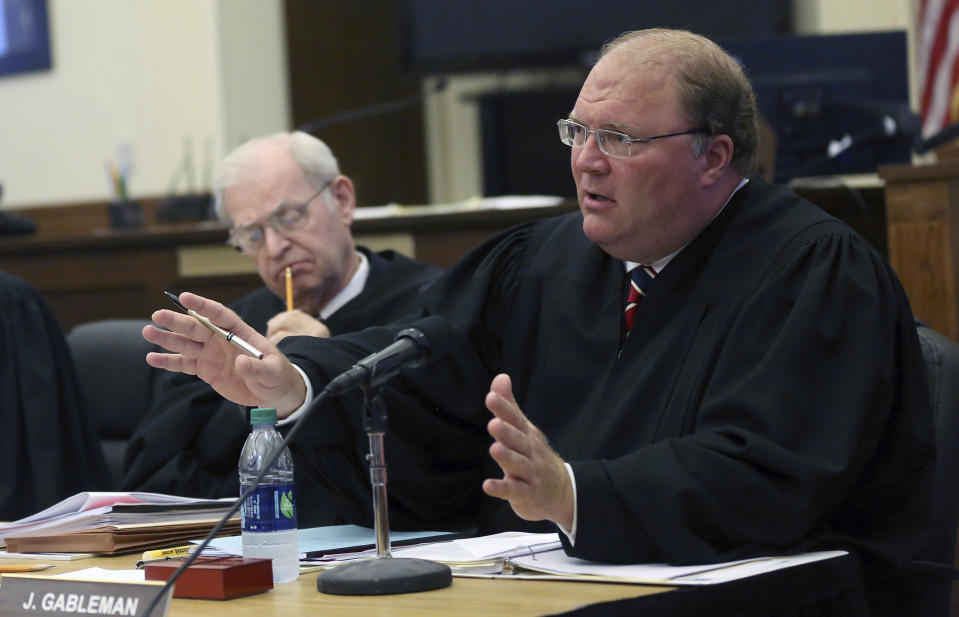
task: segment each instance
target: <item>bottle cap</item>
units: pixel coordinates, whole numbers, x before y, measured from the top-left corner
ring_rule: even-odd
[[[277,419],[277,413],[275,408],[254,408],[250,410],[250,420],[252,425],[275,424]]]

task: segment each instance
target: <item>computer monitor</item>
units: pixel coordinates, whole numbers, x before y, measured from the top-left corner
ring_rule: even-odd
[[[0,76],[11,74],[50,69],[51,65],[47,8],[46,0],[0,0]]]
[[[579,66],[590,63],[603,43],[625,31],[653,27],[686,28],[711,37],[781,34],[792,31],[792,0],[723,0],[588,0],[484,0],[476,2],[459,2],[447,0],[401,0],[400,26],[405,68],[421,74]]]
[[[782,183],[796,177],[875,172],[878,165],[908,162],[918,124],[910,126],[907,44],[905,31],[825,35],[797,35],[723,40],[722,46],[741,62],[755,90],[760,112],[776,135],[775,180]],[[833,158],[828,155],[830,148],[843,151]]]

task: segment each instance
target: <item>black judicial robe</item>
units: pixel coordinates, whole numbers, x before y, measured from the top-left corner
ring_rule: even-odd
[[[52,312],[38,292],[19,278],[0,271],[0,470],[0,520],[13,520],[32,514],[80,491],[108,489],[108,475],[93,415],[86,412],[81,388],[65,338]]]
[[[224,399],[207,384],[190,375],[160,371],[154,390],[154,400],[147,415],[141,422],[126,451],[123,490],[140,490],[209,498],[236,496],[239,491],[237,464],[242,446],[249,432],[249,419],[242,408]],[[370,262],[370,274],[362,292],[324,321],[332,335],[357,330],[374,324],[387,323],[418,310],[420,306],[417,289],[441,273],[437,267],[405,257],[393,251],[375,253],[358,246]],[[268,320],[285,309],[284,303],[265,287],[247,294],[230,305],[247,323],[264,334]],[[298,491],[299,510],[312,511],[311,501],[318,501],[316,508],[328,507],[321,496]],[[301,526],[312,517],[300,516]]]
[[[622,337],[626,279],[623,264],[584,237],[578,213],[517,227],[471,252],[424,290],[425,313],[446,315],[454,329],[451,355],[409,372],[386,395],[391,423],[386,445],[391,505],[408,525],[439,526],[456,507],[471,508],[481,531],[521,526],[504,501],[494,508],[479,493],[484,474],[500,475],[478,438],[490,416],[482,403],[493,375],[510,373],[519,405],[574,470],[578,497],[576,544],[565,548],[573,556],[608,562],[710,563],[755,555],[834,547],[857,547],[891,562],[904,563],[916,556],[931,503],[932,426],[920,350],[908,301],[892,270],[861,236],[789,191],[755,178],[735,194],[721,214],[664,268],[648,288],[631,335]],[[369,511],[368,489],[342,460],[365,447],[357,425],[358,397],[345,396],[307,420],[306,437],[342,448],[338,460],[319,462],[350,518]],[[326,341],[291,338],[282,345],[289,357],[306,371],[317,389],[357,358],[391,341],[393,329],[379,328]]]

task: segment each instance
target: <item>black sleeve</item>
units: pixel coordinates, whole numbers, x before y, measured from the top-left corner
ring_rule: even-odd
[[[235,496],[239,494],[237,465],[241,449],[249,430],[249,419],[240,407],[219,395],[207,384],[195,376],[157,370],[150,407],[128,443],[124,461],[124,477],[121,483],[121,490],[138,490],[196,497],[213,498]],[[230,308],[237,312],[245,322],[262,333],[266,331],[266,322],[283,308],[282,302],[266,288],[259,288],[230,304]]]
[[[0,408],[3,428],[0,432],[0,466],[5,470],[0,476],[0,519],[13,520],[36,512],[80,491],[107,489],[109,480],[94,419],[85,409],[81,389],[65,339],[52,312],[37,291],[20,279],[0,271]]]
[[[417,369],[409,369],[383,390],[389,422],[385,445],[388,468],[391,525],[401,528],[466,528],[495,504],[481,492],[481,484],[488,471],[488,447],[491,441],[485,428],[490,416],[483,402],[498,364],[500,333],[511,294],[527,265],[529,238],[534,227],[524,226],[502,234],[466,255],[456,265],[422,290],[424,310],[398,323],[323,340],[293,337],[280,343],[285,354],[306,372],[316,392],[357,360],[391,343],[398,331],[420,316],[443,315],[452,324],[451,354]],[[363,395],[356,391],[324,403],[309,417],[292,447],[297,472],[304,474],[304,481],[322,488],[323,495],[335,495],[339,522],[370,524],[372,510],[366,456],[369,444],[363,429]],[[309,487],[298,487],[298,496],[311,492]]]
[[[239,490],[237,464],[241,448],[250,427],[242,408],[223,398],[206,383],[191,375],[163,372],[157,378],[151,410],[138,426],[128,445],[125,457],[125,476],[121,485],[121,490],[138,490],[196,497],[217,498],[237,495]]]

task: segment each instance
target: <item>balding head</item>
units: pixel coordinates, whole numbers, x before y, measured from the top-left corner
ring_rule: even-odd
[[[212,185],[215,213],[225,223],[231,226],[232,220],[224,204],[224,195],[227,189],[238,183],[245,175],[271,167],[278,158],[288,156],[298,165],[305,179],[310,185],[319,190],[340,173],[337,160],[328,146],[322,141],[304,132],[295,131],[277,133],[251,139],[231,151],[221,162],[217,168]]]
[[[734,147],[732,166],[747,176],[754,170],[758,140],[757,118],[758,114],[753,90],[739,63],[713,41],[687,31],[656,28],[625,33],[608,43],[602,49],[601,58],[612,55],[629,71],[643,71],[651,65],[668,67],[673,76],[679,102],[691,125],[704,128],[707,133],[698,140],[704,144],[709,135],[726,134],[732,139]]]

